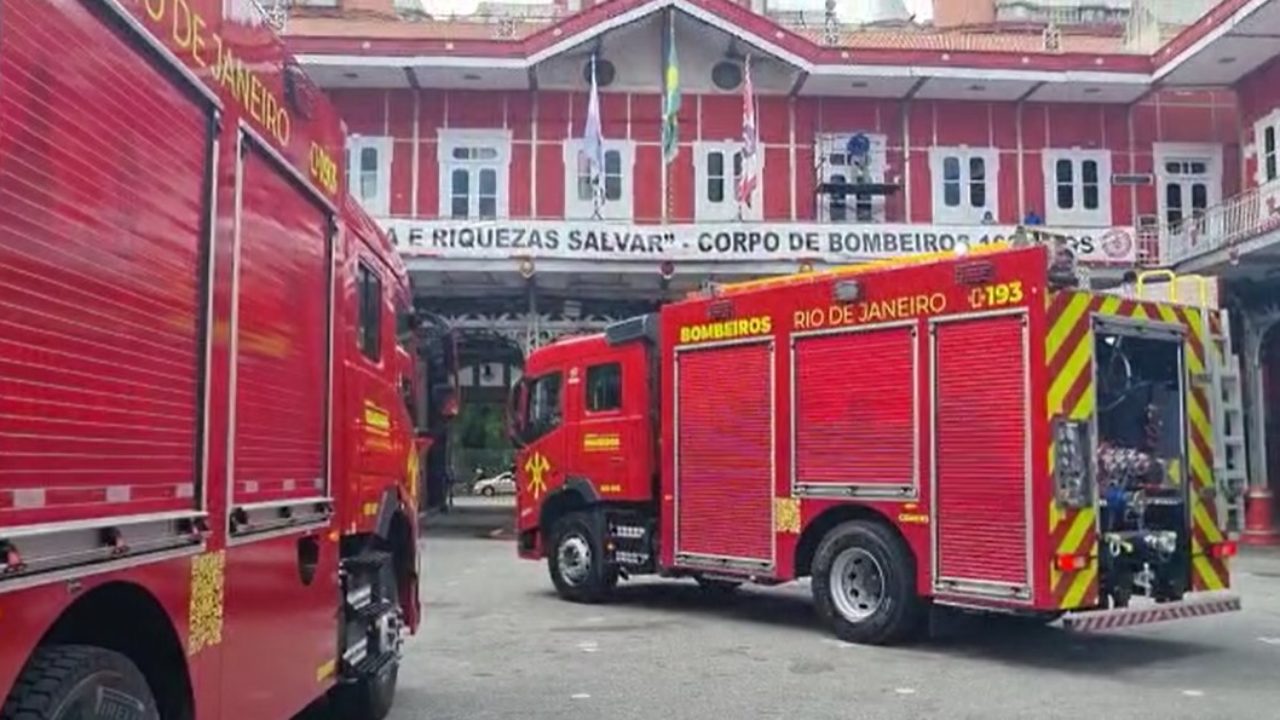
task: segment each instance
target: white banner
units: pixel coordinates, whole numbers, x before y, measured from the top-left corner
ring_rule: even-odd
[[[953,226],[878,224],[818,224],[758,222],[734,224],[640,225],[595,221],[537,221],[515,220],[461,222],[424,220],[382,219],[381,224],[403,255],[469,259],[547,258],[585,260],[803,261],[840,263],[952,250],[960,243],[975,245],[1006,241],[1016,227],[995,225]],[[1067,236],[1080,262],[1092,264],[1132,264],[1137,260],[1134,228],[1064,229],[1042,228],[1047,231]]]

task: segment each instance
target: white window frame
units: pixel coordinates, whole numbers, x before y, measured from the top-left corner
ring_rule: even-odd
[[[601,218],[611,220],[631,220],[633,216],[635,142],[623,140],[604,140],[603,147],[605,154],[617,152],[620,160],[620,197],[615,200],[606,200],[601,209]],[[594,219],[594,204],[591,198],[582,199],[579,194],[579,158],[583,143],[582,138],[567,140],[564,145],[565,181],[565,219]]]
[[[970,225],[981,224],[985,213],[989,211],[994,218],[998,216],[999,202],[999,150],[995,148],[958,147],[930,147],[930,169],[931,173],[933,222],[937,224]],[[945,200],[945,183],[944,168],[945,160],[952,157],[957,158],[960,166],[960,201],[958,206],[948,207]],[[984,184],[985,200],[983,205],[975,207],[971,201],[970,161],[981,158],[984,162]]]
[[[851,169],[848,164],[832,164],[829,156],[833,154],[843,156],[848,142],[856,133],[824,133],[817,136],[815,146],[815,163],[820,174],[819,183],[830,183],[835,175],[845,175],[846,180]],[[852,197],[846,198],[845,220],[833,219],[831,209],[833,197],[829,194],[821,197],[816,207],[818,222],[850,224],[862,222],[884,223],[886,216],[886,195],[871,195],[870,200],[871,220],[859,220],[857,216],[857,199]],[[884,183],[887,172],[887,135],[864,133],[870,143],[868,181],[874,183]]]
[[[495,172],[495,219],[505,219],[509,217],[510,190],[510,167],[512,151],[512,134],[510,130],[492,129],[465,129],[443,128],[438,131],[439,201],[439,218],[452,220],[452,176],[455,169],[466,169],[474,171],[490,168]],[[485,159],[454,159],[454,150],[466,147],[486,147],[495,149],[494,157]],[[477,202],[474,207],[469,207],[469,219],[479,219]],[[478,181],[474,172],[469,185],[474,187]]]
[[[732,159],[743,147],[742,141],[698,141],[693,144],[695,171],[695,219],[699,221],[722,222],[734,222],[738,220],[739,205],[736,199],[736,179],[732,173],[733,164]],[[763,189],[765,173],[765,150],[762,143],[757,145],[757,182],[752,195],[750,206],[743,205],[741,220],[746,221],[761,221],[763,217]],[[725,175],[725,195],[721,202],[712,202],[707,194],[708,176],[708,157],[717,152],[726,154]]]
[[[1206,211],[1222,203],[1222,190],[1224,177],[1223,166],[1223,148],[1221,144],[1207,143],[1158,143],[1153,144],[1153,156],[1157,188],[1158,214],[1161,227],[1168,224],[1167,190],[1166,183],[1171,179],[1166,167],[1167,163],[1174,161],[1202,161],[1206,163]],[[1185,198],[1183,208],[1190,208],[1190,198]],[[1184,223],[1190,216],[1185,211],[1182,219]]]
[[[1044,150],[1043,157],[1045,188],[1044,220],[1049,226],[1064,227],[1110,227],[1112,223],[1111,192],[1112,161],[1110,151],[1073,148],[1052,148]],[[1072,174],[1071,179],[1073,203],[1071,208],[1059,207],[1059,193],[1060,183],[1057,174],[1057,164],[1062,161],[1072,162]],[[1097,207],[1092,209],[1084,207],[1084,180],[1083,167],[1086,162],[1096,163],[1098,200]]]
[[[1279,107],[1257,121],[1254,126],[1257,163],[1255,179],[1257,185],[1261,186],[1280,181],[1280,109]],[[1266,140],[1266,134],[1269,129],[1273,136],[1273,150],[1272,154],[1274,173],[1268,176]]]
[[[347,180],[349,192],[362,204],[366,212],[375,217],[390,217],[391,177],[391,166],[393,155],[393,142],[391,137],[350,135],[347,141]],[[375,187],[375,191],[372,197],[365,197],[362,191],[362,181],[363,171],[361,163],[364,152],[371,149],[377,153]]]

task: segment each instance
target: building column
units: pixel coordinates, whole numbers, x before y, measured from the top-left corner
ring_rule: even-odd
[[[1267,424],[1268,418],[1267,398],[1265,388],[1263,355],[1268,331],[1276,324],[1277,318],[1268,313],[1245,312],[1241,322],[1244,329],[1243,392],[1249,485],[1246,496],[1245,528],[1241,538],[1244,543],[1254,545],[1270,545],[1280,543],[1280,535],[1274,527],[1272,514],[1273,496],[1268,479]]]

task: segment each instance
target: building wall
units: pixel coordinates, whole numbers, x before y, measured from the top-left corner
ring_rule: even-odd
[[[903,190],[885,202],[885,221],[927,223],[933,219],[933,192],[929,148],[964,145],[999,150],[997,222],[1016,223],[1031,209],[1046,214],[1045,149],[1071,148],[1109,151],[1113,174],[1154,174],[1163,143],[1212,143],[1221,145],[1223,170],[1220,197],[1228,197],[1241,189],[1242,120],[1232,93],[1224,91],[1179,91],[1154,94],[1132,106],[941,101],[759,96],[759,127],[763,147],[763,220],[815,220],[815,137],[820,133],[863,132],[884,134],[887,145],[887,180],[901,182]],[[512,139],[507,212],[513,218],[562,219],[565,215],[565,141],[581,137],[587,94],[558,91],[333,90],[331,94],[345,116],[351,134],[392,138],[389,213],[398,217],[436,218],[440,210],[439,131],[446,128],[507,129]],[[656,93],[602,92],[601,99],[604,137],[634,142],[633,217],[639,223],[661,222],[665,217],[660,149],[660,98]],[[681,118],[681,152],[671,168],[666,219],[673,222],[695,220],[693,142],[739,139],[743,103],[738,93],[685,94]],[[1159,189],[1153,184],[1110,186],[1111,224],[1125,227],[1159,212]],[[1280,88],[1280,62],[1254,82]]]
[[[1280,144],[1280,57],[1277,57],[1244,78],[1237,87],[1240,100],[1241,132],[1244,165],[1243,170],[1246,186],[1253,187],[1276,177],[1266,177],[1266,164],[1264,158],[1266,151],[1266,127],[1272,128],[1271,134],[1275,144]]]

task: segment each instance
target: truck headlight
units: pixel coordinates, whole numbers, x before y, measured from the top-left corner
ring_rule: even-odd
[[[1054,470],[1055,496],[1060,505],[1076,508],[1091,504],[1093,492],[1092,464],[1088,460],[1089,437],[1089,426],[1086,422],[1069,420],[1063,417],[1055,417],[1052,424],[1055,459]]]

